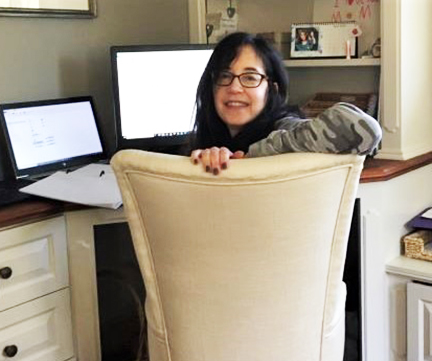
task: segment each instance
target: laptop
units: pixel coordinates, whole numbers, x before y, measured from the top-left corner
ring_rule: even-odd
[[[59,170],[69,170],[107,159],[106,153],[99,128],[92,97],[88,96],[4,104],[0,104],[0,123],[8,156],[10,177],[5,181],[0,183],[0,206],[22,200],[31,196],[18,191],[21,187],[50,175]],[[10,196],[2,192],[2,188],[9,190]]]

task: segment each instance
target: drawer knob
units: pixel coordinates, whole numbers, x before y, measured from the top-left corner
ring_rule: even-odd
[[[7,279],[11,277],[12,273],[12,269],[9,267],[5,267],[0,269],[0,277],[3,279]]]
[[[10,346],[6,346],[3,351],[4,356],[9,357],[14,357],[18,352],[18,347],[15,345],[8,345]]]

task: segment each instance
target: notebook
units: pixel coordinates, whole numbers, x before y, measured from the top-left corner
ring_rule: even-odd
[[[15,180],[20,188],[24,180],[35,181],[61,170],[73,169],[107,159],[104,146],[98,126],[97,117],[91,96],[78,97],[4,104],[0,104],[0,122],[8,155],[11,177],[5,182],[0,182],[0,189],[6,185],[9,189]],[[10,202],[3,196],[0,200],[0,206]],[[30,196],[22,194],[24,198]]]

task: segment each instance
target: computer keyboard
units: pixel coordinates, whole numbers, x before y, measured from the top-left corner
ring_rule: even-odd
[[[33,196],[19,191],[19,189],[31,183],[27,180],[18,180],[16,181],[0,181],[0,207],[20,202],[35,197]]]

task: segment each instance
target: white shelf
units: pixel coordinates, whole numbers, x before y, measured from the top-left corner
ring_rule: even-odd
[[[432,282],[432,262],[423,260],[413,259],[403,256],[399,256],[386,264],[386,272],[392,274],[403,276],[430,283]]]
[[[284,60],[285,66],[289,68],[302,67],[348,67],[353,66],[357,67],[362,66],[380,66],[381,62],[381,58],[355,58],[353,59],[296,59]]]

